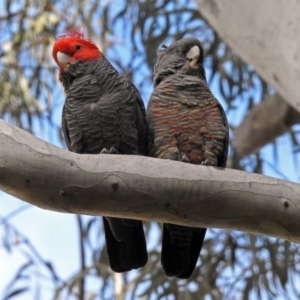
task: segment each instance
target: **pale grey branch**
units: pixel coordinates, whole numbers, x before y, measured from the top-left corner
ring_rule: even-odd
[[[250,1],[230,0],[219,1],[215,0],[208,1],[202,0],[197,0],[202,15],[218,33],[222,38],[243,60],[252,65],[262,78],[276,88],[279,94],[293,107],[300,113],[300,102],[299,95],[300,87],[299,83],[300,77],[300,58],[299,53],[300,37],[299,32],[300,20],[299,16],[300,2],[296,0],[290,0],[287,5],[287,1],[277,0],[254,0]]]
[[[300,123],[300,113],[297,111],[286,102],[283,99],[278,93],[276,93],[263,100],[260,104],[254,106],[239,126],[234,131],[235,149],[241,157],[249,155],[252,153],[257,151],[267,144],[273,141],[278,137],[290,131],[292,126]]]
[[[167,222],[191,226],[225,228],[272,236],[300,242],[300,185],[269,177],[230,169],[222,169],[138,156],[106,155],[80,155],[58,148],[0,120],[0,188],[6,192],[41,208],[55,211],[93,215],[102,215],[152,221]]]

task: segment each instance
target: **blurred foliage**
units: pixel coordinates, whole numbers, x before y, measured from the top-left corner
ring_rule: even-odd
[[[44,127],[45,122],[51,123],[55,130],[59,130],[59,121],[54,108],[63,106],[63,93],[57,79],[57,69],[51,57],[51,47],[56,37],[69,27],[83,28],[96,43],[115,67],[136,84],[147,104],[152,88],[152,70],[157,50],[162,43],[169,44],[182,37],[192,35],[202,41],[206,54],[205,64],[210,84],[214,86],[214,91],[226,110],[232,128],[239,125],[246,113],[250,111],[253,106],[275,91],[265,82],[226,45],[202,17],[196,5],[191,1],[159,0],[82,1],[66,0],[57,1],[15,0],[4,0],[0,5],[0,115],[7,121],[34,133],[36,126]],[[23,255],[24,261],[2,295],[2,299],[10,299],[23,295],[34,295],[30,298],[40,299],[45,291],[55,299],[250,299],[299,298],[299,247],[290,242],[223,230],[210,230],[205,241],[198,266],[190,279],[185,281],[166,277],[160,265],[160,228],[158,224],[145,224],[149,249],[149,262],[144,268],[125,274],[115,274],[109,269],[100,218],[77,217],[81,244],[81,269],[69,278],[62,278],[56,273],[54,264],[43,258],[21,231],[13,227],[7,216],[0,219],[2,240],[1,245],[10,253],[18,251]],[[230,151],[229,165],[234,168],[261,173],[264,162],[259,152],[244,159],[236,156],[233,144]],[[292,133],[292,142],[299,147],[297,133]],[[274,157],[276,157],[276,143],[274,143]]]

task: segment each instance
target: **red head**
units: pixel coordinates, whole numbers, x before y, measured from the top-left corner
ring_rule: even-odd
[[[103,56],[95,44],[89,39],[84,36],[84,34],[77,30],[68,30],[65,35],[60,36],[56,42],[53,47],[52,55],[54,59],[60,68],[60,72],[68,72],[71,63],[78,59],[82,60],[86,60],[101,59]]]

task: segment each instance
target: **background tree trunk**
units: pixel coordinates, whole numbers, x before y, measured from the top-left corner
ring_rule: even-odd
[[[300,20],[299,16],[300,10],[300,2],[296,0],[292,0],[288,2],[281,0],[264,0],[266,1],[254,0],[250,1],[244,0],[226,0],[222,1],[214,0],[209,1],[203,0],[197,0],[201,12],[206,19],[222,38],[244,61],[253,66],[260,76],[273,86],[285,100],[300,113]]]

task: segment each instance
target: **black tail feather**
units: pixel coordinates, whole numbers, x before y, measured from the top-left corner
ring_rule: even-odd
[[[133,269],[137,269],[144,266],[147,262],[148,257],[147,255],[146,242],[143,229],[142,222],[138,221],[132,220],[132,225],[130,225],[130,220],[127,220],[112,218],[109,219],[103,218],[104,229],[106,238],[107,252],[111,268],[115,272],[124,272],[129,271]],[[117,236],[113,234],[117,232]]]
[[[180,278],[185,279],[189,278],[194,270],[201,250],[206,231],[206,228],[194,228],[170,224],[164,224],[163,229],[162,251],[161,258],[161,262],[167,276]]]

